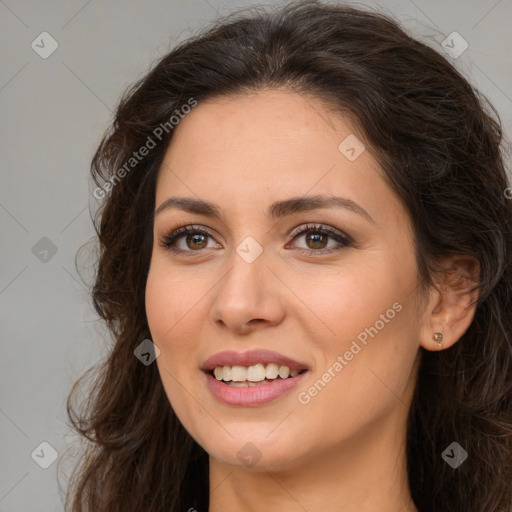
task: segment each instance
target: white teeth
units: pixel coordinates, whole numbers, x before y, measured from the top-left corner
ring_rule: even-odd
[[[279,369],[279,376],[283,379],[287,378],[290,374],[290,370],[289,368],[285,366],[281,366]]]
[[[231,380],[232,378],[232,374],[231,367],[229,366],[223,366],[222,369],[221,380]]]
[[[213,373],[216,379],[231,383],[242,386],[262,384],[266,384],[273,380],[279,378],[284,379],[297,376],[301,370],[291,370],[286,366],[280,366],[274,363],[269,363],[266,367],[262,364],[258,364],[247,367],[238,365],[232,366],[222,366],[215,367]]]
[[[258,382],[264,380],[266,377],[266,372],[265,368],[262,364],[259,364],[248,367],[247,372],[247,380],[251,382]]]
[[[241,366],[233,366],[231,370],[231,380],[235,382],[242,382],[246,380],[247,380],[247,370],[245,367]]]
[[[270,381],[264,380],[265,381],[257,382],[252,382],[248,381],[244,382],[231,382],[227,383],[229,386],[234,387],[251,387],[256,386],[265,385],[270,383]]]
[[[279,371],[279,367],[276,363],[271,363],[267,365],[266,370],[266,375],[267,379],[276,379],[278,376]]]

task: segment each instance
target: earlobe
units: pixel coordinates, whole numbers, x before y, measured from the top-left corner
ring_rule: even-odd
[[[478,292],[475,288],[479,279],[479,265],[477,260],[471,257],[462,257],[458,256],[449,259],[445,264],[445,268],[439,272],[439,277],[436,288],[431,291],[420,333],[420,344],[427,350],[436,351],[448,348],[456,343],[468,329],[474,318],[478,296]]]
[[[434,332],[433,337],[434,341],[438,344],[440,348],[441,346],[444,335],[442,332]]]

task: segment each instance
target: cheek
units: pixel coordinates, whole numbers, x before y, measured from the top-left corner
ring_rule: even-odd
[[[336,342],[329,342],[333,337],[326,338],[322,351],[324,358],[316,371],[315,378],[306,387],[298,391],[303,393],[298,398],[308,416],[317,424],[322,426],[327,444],[329,436],[336,440],[342,431],[346,435],[353,435],[372,426],[377,426],[393,411],[401,410],[404,406],[408,392],[414,385],[411,374],[418,347],[414,340],[413,308],[404,303],[403,297],[394,302],[395,294],[391,293],[388,298],[372,299],[353,307],[353,314],[340,315],[335,328],[337,332]],[[381,320],[380,314],[384,314],[385,320]]]
[[[161,371],[163,380],[174,386],[172,377],[162,372],[165,368],[172,376],[184,378],[186,374],[196,362],[196,344],[199,337],[195,331],[201,323],[192,321],[201,312],[201,303],[198,298],[199,290],[186,283],[177,282],[169,272],[156,265],[150,269],[147,281],[145,299],[146,314],[153,343],[161,350],[157,362]]]
[[[152,269],[149,273],[146,286],[145,300],[146,314],[150,330],[153,337],[153,341],[158,344],[162,343],[165,339],[165,334],[176,321],[176,306],[172,289],[168,286],[165,278],[161,277],[158,272]]]
[[[190,382],[190,376],[198,373],[197,344],[200,337],[198,332],[201,322],[197,322],[197,315],[207,314],[201,308],[201,304],[198,300],[199,291],[185,282],[177,282],[165,268],[157,265],[151,267],[147,280],[145,300],[147,318],[152,340],[161,351],[156,362],[165,392],[172,408],[188,430],[193,427],[193,419],[202,413],[193,399],[191,401],[189,393],[196,396],[197,392]]]
[[[361,410],[361,404],[375,402],[384,404],[393,396],[389,389],[396,389],[398,394],[404,388],[418,349],[417,336],[417,317],[415,297],[416,276],[414,260],[404,259],[402,265],[397,266],[395,259],[383,254],[375,254],[359,259],[359,263],[337,270],[337,274],[315,282],[307,276],[302,279],[298,294],[316,315],[308,314],[308,318],[314,318],[315,329],[310,323],[311,337],[322,355],[317,362],[316,372],[319,377],[330,368],[336,377],[325,376],[332,382],[322,389],[323,399],[329,403],[350,404],[352,410]],[[346,361],[342,363],[343,369],[333,369],[339,355]]]
[[[152,335],[162,343],[167,343],[174,339],[187,323],[188,315],[194,315],[200,304],[200,299],[206,291],[196,282],[183,276],[178,272],[169,270],[163,261],[158,261],[151,265],[147,280],[145,298],[146,315]]]
[[[399,317],[392,305],[398,302],[403,305],[410,278],[397,271],[389,260],[378,254],[365,255],[361,252],[343,266],[329,271],[324,269],[311,274],[303,273],[299,280],[295,275],[293,292],[300,300],[305,313],[301,317],[303,322],[308,322],[308,330],[312,331],[311,341],[322,345],[322,349],[330,358],[347,349],[353,339],[378,322],[378,327],[382,327],[381,315],[385,314],[385,319],[391,318],[391,322],[385,324],[385,329]]]

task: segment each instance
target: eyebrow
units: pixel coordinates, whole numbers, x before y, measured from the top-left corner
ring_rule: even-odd
[[[366,210],[352,200],[330,195],[315,195],[311,196],[294,197],[284,200],[278,201],[270,205],[268,209],[268,215],[275,220],[294,214],[317,209],[330,208],[342,208],[353,212],[364,217],[370,222],[375,223],[374,219],[370,215]],[[218,206],[214,204],[200,199],[180,197],[170,197],[163,202],[155,211],[155,216],[167,209],[172,208],[184,210],[189,213],[198,214],[221,219],[222,215]]]

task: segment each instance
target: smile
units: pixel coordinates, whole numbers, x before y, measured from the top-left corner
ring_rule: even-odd
[[[231,386],[236,386],[240,387],[247,386],[255,386],[269,383],[276,379],[283,379],[292,378],[296,376],[300,373],[307,370],[292,370],[287,366],[269,362],[266,366],[260,363],[246,367],[238,365],[232,366],[216,366],[213,371],[213,375],[217,380],[222,381]]]
[[[224,404],[243,407],[260,406],[271,402],[285,395],[301,381],[309,371],[309,367],[304,363],[278,353],[264,349],[256,349],[247,352],[227,351],[216,354],[208,359],[201,367],[205,380],[206,386],[216,400]]]

